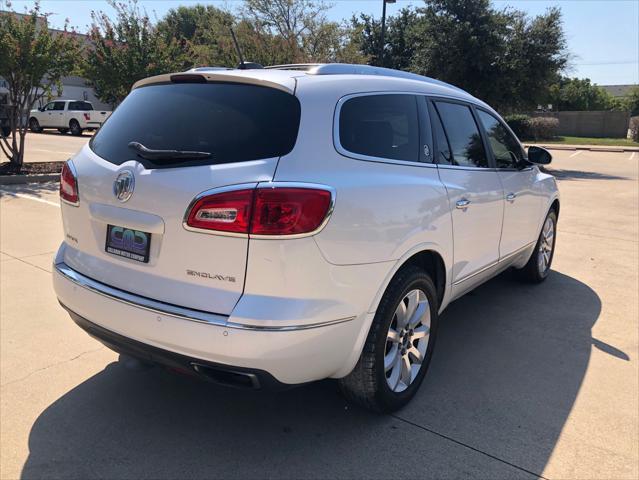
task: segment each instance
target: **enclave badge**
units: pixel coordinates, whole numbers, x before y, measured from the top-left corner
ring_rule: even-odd
[[[113,185],[113,192],[117,199],[122,202],[126,202],[132,195],[135,187],[135,181],[133,173],[127,170],[123,170],[125,171],[120,172],[116,178]]]

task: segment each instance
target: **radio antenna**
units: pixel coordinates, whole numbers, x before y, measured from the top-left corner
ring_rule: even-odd
[[[243,57],[242,52],[237,41],[235,34],[232,27],[229,27],[235,47],[239,57],[240,62],[238,66],[238,69],[246,69],[246,66]]]

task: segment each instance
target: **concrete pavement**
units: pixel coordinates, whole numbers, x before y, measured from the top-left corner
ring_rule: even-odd
[[[0,478],[389,478],[410,477],[455,478],[597,478],[636,479],[639,475],[638,224],[639,220],[638,159],[629,153],[557,152],[551,168],[559,180],[562,198],[554,272],[542,286],[521,285],[507,272],[451,305],[442,317],[437,348],[426,381],[411,405],[394,415],[378,416],[347,405],[329,380],[281,393],[255,393],[229,390],[159,371],[132,371],[116,363],[117,356],[80,331],[58,305],[50,285],[50,260],[62,236],[55,184],[4,187],[0,203],[1,336],[0,341]]]
[[[90,139],[93,133],[89,132],[85,132],[82,136],[73,136],[69,134],[63,135],[55,130],[47,130],[41,133],[28,132],[25,138],[25,163],[51,161],[65,161],[80,150]],[[7,161],[0,149],[0,163]]]

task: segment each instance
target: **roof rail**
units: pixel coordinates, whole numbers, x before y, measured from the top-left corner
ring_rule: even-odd
[[[428,77],[408,72],[386,68],[367,65],[357,64],[327,63],[329,64],[300,64],[280,65],[264,67],[268,69],[297,70],[304,71],[310,75],[336,75],[340,74],[361,75],[374,75],[408,79],[440,85],[455,89],[464,92],[461,89],[453,85]]]
[[[286,64],[270,66],[265,66],[264,69],[283,70],[291,70],[308,71],[312,68],[324,65],[325,64],[313,63],[307,64]]]
[[[228,70],[232,70],[233,69],[228,67],[210,66],[205,66],[201,67],[198,67],[192,68],[186,71],[185,73],[201,72],[212,71]]]

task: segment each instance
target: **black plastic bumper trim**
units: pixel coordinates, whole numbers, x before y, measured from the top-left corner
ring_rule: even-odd
[[[220,385],[249,389],[284,390],[296,385],[286,384],[279,381],[269,373],[263,370],[225,365],[176,353],[134,340],[111,331],[96,324],[79,315],[60,302],[63,308],[68,312],[74,322],[91,336],[115,352],[174,369]]]

